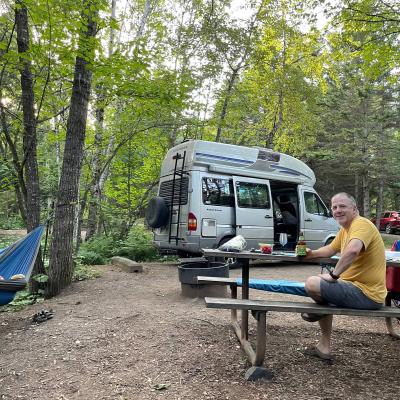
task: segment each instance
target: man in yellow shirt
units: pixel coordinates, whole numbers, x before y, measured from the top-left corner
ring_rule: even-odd
[[[307,258],[331,257],[338,252],[342,253],[339,260],[332,272],[309,277],[305,284],[306,293],[318,303],[327,303],[342,307],[366,309],[378,309],[384,305],[386,294],[386,265],[384,244],[380,234],[375,225],[367,219],[360,216],[354,198],[346,193],[338,193],[331,199],[331,207],[334,217],[341,226],[340,231],[332,243],[317,250],[308,250]],[[303,319],[311,322],[318,321],[321,329],[321,337],[317,345],[313,348],[306,349],[305,354],[327,360],[331,359],[331,338],[333,315],[302,314]]]

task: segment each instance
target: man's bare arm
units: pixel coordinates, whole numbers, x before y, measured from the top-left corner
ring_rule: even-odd
[[[308,259],[321,258],[330,257],[337,253],[335,251],[332,247],[328,245],[315,250],[308,249],[306,258]]]
[[[358,239],[352,239],[347,245],[342,253],[340,258],[333,271],[334,274],[338,276],[348,269],[354,260],[360,253],[363,249],[364,245],[362,241]]]

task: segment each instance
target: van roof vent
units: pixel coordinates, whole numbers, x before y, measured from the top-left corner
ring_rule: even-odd
[[[274,152],[270,149],[259,149],[257,159],[259,160],[275,162],[279,162],[280,160],[280,153],[276,152]]]

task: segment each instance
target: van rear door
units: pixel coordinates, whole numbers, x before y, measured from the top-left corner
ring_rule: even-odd
[[[252,178],[233,176],[233,182],[235,197],[236,230],[236,234],[243,236],[251,247],[257,246],[258,241],[264,241],[268,240],[273,244],[273,213],[269,181]]]

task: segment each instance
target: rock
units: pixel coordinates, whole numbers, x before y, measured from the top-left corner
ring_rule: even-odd
[[[111,263],[119,267],[124,271],[126,272],[133,273],[133,272],[138,273],[143,272],[143,266],[140,264],[127,258],[116,256],[111,258]]]

